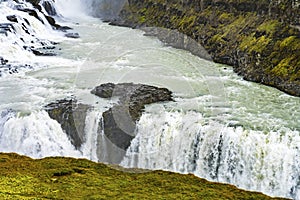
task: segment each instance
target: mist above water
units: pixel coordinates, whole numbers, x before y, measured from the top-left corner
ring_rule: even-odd
[[[98,17],[105,20],[105,19],[109,19],[116,18],[124,5],[126,1],[127,0],[88,0],[90,1],[82,0],[66,0],[64,1],[57,1],[57,6],[61,13],[62,13],[67,17],[77,17],[81,15],[87,15],[95,17]]]

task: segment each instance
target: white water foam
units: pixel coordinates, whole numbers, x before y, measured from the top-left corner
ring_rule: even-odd
[[[207,121],[200,113],[192,112],[185,113],[175,112],[162,112],[158,114],[151,113],[143,114],[137,126],[137,136],[132,142],[121,165],[125,167],[134,167],[150,169],[159,169],[183,173],[191,173],[209,180],[234,184],[241,188],[257,191],[261,191],[267,194],[274,196],[290,197],[295,199],[299,199],[300,191],[300,151],[299,147],[300,141],[300,137],[299,132],[283,128],[277,132],[270,132],[266,134],[259,131],[246,130],[241,127],[232,127],[213,121]]]
[[[53,156],[61,156],[82,157],[81,153],[75,149],[64,132],[62,130],[60,124],[56,121],[51,119],[45,111],[38,112],[34,112],[27,116],[18,116],[10,112],[2,112],[2,117],[0,123],[0,152],[15,152],[20,154],[29,156],[35,158],[39,158]]]
[[[4,69],[0,70],[2,76],[12,72],[12,71],[6,68],[13,68],[17,69],[13,72],[20,71],[20,69],[27,69],[25,70],[36,68],[39,66],[46,66],[40,62],[47,63],[48,57],[43,57],[37,56],[33,53],[32,49],[37,50],[43,49],[45,47],[53,47],[53,42],[61,42],[63,39],[63,34],[53,30],[53,29],[46,19],[43,13],[40,12],[29,3],[23,0],[16,2],[12,0],[8,0],[0,3],[0,18],[1,26],[5,26],[7,28],[0,28],[0,41],[1,45],[0,52],[0,56],[4,59],[8,60],[9,65]],[[37,14],[39,19],[33,16],[29,15],[29,13],[23,10],[27,9],[32,10]],[[12,22],[7,19],[7,16],[13,16],[18,22]]]

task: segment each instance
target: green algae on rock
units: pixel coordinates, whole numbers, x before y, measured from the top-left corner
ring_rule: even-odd
[[[111,23],[133,27],[153,26],[172,29],[176,29],[190,37],[202,45],[212,57],[215,62],[226,64],[233,66],[235,71],[246,79],[252,81],[275,87],[285,92],[295,96],[300,96],[300,32],[299,28],[300,20],[300,5],[298,1],[269,1],[265,0],[261,1],[245,0],[240,1],[234,0],[228,0],[212,1],[204,0],[198,1],[194,0],[186,1],[176,0],[172,1],[162,0],[128,0],[120,14],[120,19]]]
[[[198,178],[193,175],[184,175],[175,173],[160,171],[151,171],[135,169],[123,169],[119,167],[109,166],[99,163],[95,163],[84,159],[64,158],[59,157],[36,160],[15,154],[8,154],[0,153],[0,198],[3,199],[202,199],[206,200],[239,199],[259,200],[276,199],[283,199],[281,198],[272,198],[257,192],[250,192],[239,189],[232,185],[209,182],[203,179]]]

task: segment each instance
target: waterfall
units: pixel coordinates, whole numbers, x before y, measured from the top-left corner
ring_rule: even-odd
[[[56,1],[55,3],[56,7],[60,14],[61,14],[65,17],[73,18],[74,19],[83,17],[88,15],[89,16],[99,17],[104,19],[108,18],[117,17],[118,14],[122,8],[126,1],[127,0],[88,0],[90,1],[82,0],[65,0],[63,1]]]
[[[137,126],[137,136],[132,142],[121,165],[126,167],[130,167],[152,169],[159,169],[183,173],[191,173],[209,180],[233,184],[241,188],[258,191],[274,196],[290,197],[295,199],[299,199],[300,191],[300,151],[299,147],[300,141],[300,136],[298,131],[293,131],[286,128],[276,131],[271,131],[267,133],[261,131],[247,130],[240,126],[232,127],[212,120],[207,121],[200,113],[192,112],[183,113],[179,112],[167,112],[158,114],[148,113],[143,115]]]
[[[16,113],[11,111],[3,111],[1,115],[0,124],[0,152],[15,152],[20,154],[29,156],[34,158],[38,158],[52,156],[61,156],[82,157],[80,152],[76,150],[69,140],[66,135],[63,131],[57,121],[51,119],[46,112],[47,111],[34,112],[26,116],[20,116],[20,113]]]
[[[0,51],[1,61],[0,76],[4,76],[8,74],[19,72],[23,70],[29,70],[35,67],[42,66],[43,59],[35,55],[41,52],[46,52],[49,54],[50,49],[54,48],[54,43],[61,41],[63,35],[53,30],[51,26],[45,17],[45,15],[24,0],[16,2],[17,1],[8,0],[10,1],[1,2],[0,13],[0,40],[1,46]]]
[[[276,90],[244,81],[230,71],[228,66],[222,66],[197,58],[182,50],[177,50],[167,47],[154,38],[144,37],[142,31],[110,26],[92,17],[110,18],[116,16],[125,1],[93,0],[40,0],[40,10],[24,0],[0,1],[0,152],[14,152],[36,158],[52,156],[69,156],[79,158],[86,158],[94,161],[118,164],[121,159],[121,166],[166,170],[183,173],[191,173],[209,180],[233,184],[241,188],[263,192],[270,195],[300,199],[300,132],[299,99],[283,94]],[[137,124],[135,136],[126,152],[117,147],[104,135],[102,113],[109,108],[111,103],[90,94],[91,89],[101,82],[136,82],[166,87],[173,91],[176,102],[163,103],[155,110],[146,110]],[[82,145],[75,149],[70,139],[59,123],[51,118],[44,109],[47,104],[72,96],[77,98],[78,102],[90,106],[83,124]],[[79,33],[82,38],[72,39],[64,37],[65,33],[52,28],[45,15],[53,16],[60,23],[65,23]],[[36,18],[23,10],[28,9],[37,13]],[[37,56],[36,51],[49,53],[54,55]]]
[[[98,161],[99,161],[97,153],[97,150],[99,146],[102,147],[100,146],[102,145],[98,145],[98,133],[100,128],[99,125],[102,118],[101,112],[95,111],[90,111],[87,116],[86,118],[85,125],[85,131],[84,129],[85,135],[85,143],[82,145],[81,150],[82,153],[84,157],[97,162]]]

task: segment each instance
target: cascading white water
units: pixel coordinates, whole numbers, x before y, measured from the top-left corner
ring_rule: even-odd
[[[50,156],[69,156],[78,157],[81,155],[80,152],[76,151],[74,147],[70,142],[66,135],[62,130],[59,124],[55,121],[51,119],[45,111],[39,112],[34,112],[27,116],[19,117],[21,116],[13,116],[10,112],[2,113],[2,119],[4,122],[0,123],[0,152],[14,152],[22,154],[27,155],[34,158],[38,158]]]
[[[37,158],[49,156],[63,156],[82,157],[101,162],[114,162],[122,158],[125,152],[119,149],[106,138],[101,127],[102,114],[112,103],[91,95],[90,90],[101,83],[110,82],[134,82],[166,87],[173,91],[176,102],[169,102],[148,106],[137,126],[136,135],[121,164],[126,167],[138,167],[152,169],[162,169],[184,173],[192,173],[210,180],[231,183],[243,188],[259,191],[275,196],[281,196],[300,199],[300,125],[300,99],[282,93],[274,89],[241,80],[228,66],[224,66],[200,59],[184,51],[166,47],[154,38],[144,37],[141,31],[107,25],[89,15],[97,15],[94,9],[106,9],[114,5],[116,12],[119,8],[114,1],[96,0],[92,1],[74,0],[49,1],[55,8],[58,14],[57,20],[72,27],[82,38],[74,39],[63,38],[64,33],[53,30],[40,12],[24,1],[17,2],[10,0],[0,3],[0,23],[10,23],[11,30],[0,34],[0,55],[18,69],[18,73],[9,74],[8,65],[0,67],[0,114],[0,152],[15,152]],[[76,150],[58,123],[50,118],[44,108],[46,104],[75,95],[79,102],[91,105],[95,108],[88,111],[84,129],[84,142],[80,148]],[[47,56],[40,57],[22,46],[32,47],[37,50],[54,42],[59,42],[54,52],[59,55],[51,57]],[[36,10],[44,23],[25,12],[15,9],[19,6]],[[16,15],[18,22],[8,21],[7,15]]]
[[[128,167],[169,170],[182,173],[191,173],[209,180],[234,184],[242,188],[259,191],[275,196],[293,197],[298,200],[300,193],[299,178],[300,161],[299,163],[300,153],[299,145],[300,141],[299,132],[283,128],[281,130],[264,133],[262,131],[248,130],[240,126],[232,127],[213,121],[207,121],[200,113],[192,112],[187,113],[173,112],[163,112],[159,114],[148,113],[143,115],[137,127],[137,136],[133,141],[121,165]]]

